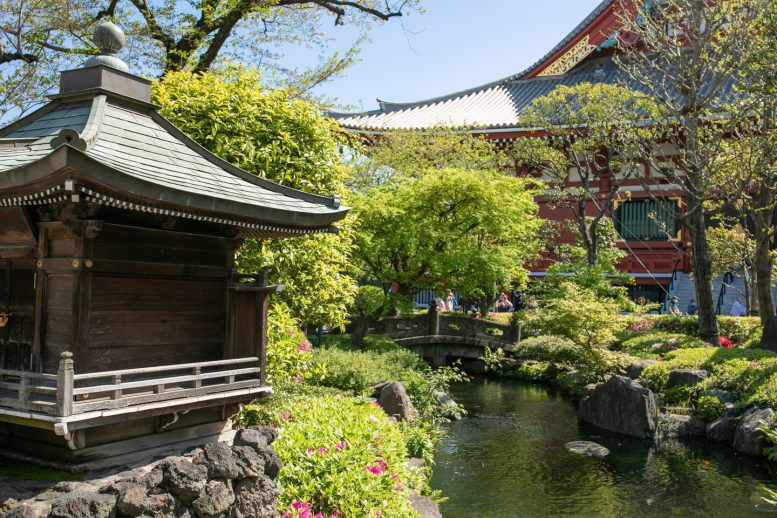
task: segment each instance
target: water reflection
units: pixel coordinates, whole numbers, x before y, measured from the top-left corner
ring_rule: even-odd
[[[454,397],[466,406],[470,412],[468,418],[450,425],[449,436],[439,445],[432,485],[450,498],[441,507],[444,518],[477,518],[574,516],[581,517],[650,516],[711,517],[777,516],[777,510],[762,501],[760,485],[767,484],[774,489],[776,480],[761,462],[732,454],[727,448],[706,444],[653,446],[648,442],[616,436],[578,422],[573,404],[541,386],[502,380],[477,382],[454,387]],[[603,461],[566,452],[565,442],[581,439],[598,442],[611,450],[611,455]]]

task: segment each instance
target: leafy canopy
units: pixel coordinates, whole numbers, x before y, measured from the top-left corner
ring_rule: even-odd
[[[393,182],[374,187],[354,197],[354,207],[358,215],[354,257],[365,273],[379,281],[387,289],[393,282],[399,286],[401,294],[410,294],[417,288],[453,288],[470,297],[491,296],[499,290],[526,279],[525,262],[535,256],[538,248],[535,236],[540,224],[533,196],[537,193],[535,182],[507,176],[499,172],[444,168],[416,172],[415,176],[405,175]]]
[[[348,171],[339,158],[340,133],[336,123],[323,117],[315,106],[296,97],[288,90],[267,90],[256,69],[231,66],[220,70],[199,74],[184,72],[170,73],[153,85],[153,101],[161,106],[160,112],[200,144],[224,159],[258,176],[295,188],[322,195],[346,195],[344,183]],[[266,267],[272,282],[285,285],[287,289],[273,297],[288,306],[294,316],[305,322],[341,325],[346,306],[355,289],[348,257],[352,244],[350,222],[345,222],[339,235],[321,234],[292,239],[246,240],[238,253],[237,266],[243,273],[254,273]]]

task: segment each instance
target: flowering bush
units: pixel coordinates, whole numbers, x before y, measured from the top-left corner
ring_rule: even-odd
[[[419,488],[422,484],[418,475],[407,467],[405,457],[405,440],[398,425],[388,419],[384,413],[372,404],[354,397],[326,395],[310,391],[308,394],[288,394],[274,397],[261,404],[246,406],[243,418],[245,424],[263,424],[272,426],[278,431],[278,438],[273,445],[283,465],[277,480],[282,492],[278,503],[283,516],[290,518],[318,518],[417,517],[410,505],[407,494],[411,488]]]
[[[707,343],[697,338],[693,338],[683,334],[663,332],[653,332],[649,334],[636,336],[621,343],[620,348],[623,351],[638,357],[656,359],[671,351],[679,349],[705,347]]]
[[[623,327],[617,334],[619,341],[623,342],[638,336],[645,336],[655,332],[666,332],[683,334],[695,338],[699,337],[698,317],[694,316],[674,315],[643,315],[622,317]],[[760,320],[755,317],[738,317],[720,316],[718,320],[720,334],[728,338],[735,345],[742,344],[750,340],[761,331]]]
[[[267,377],[270,384],[278,385],[310,379],[315,376],[320,376],[321,372],[315,369],[312,363],[312,347],[304,334],[299,329],[299,323],[290,315],[287,307],[282,304],[277,304],[270,307],[268,322],[268,341],[266,369]]]

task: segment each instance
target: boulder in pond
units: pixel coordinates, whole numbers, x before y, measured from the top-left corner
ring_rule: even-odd
[[[632,379],[622,376],[613,376],[606,382],[600,385],[588,396],[581,399],[578,411],[578,416],[585,421],[607,430],[632,436],[642,438],[652,437],[655,432],[657,415],[655,398],[652,392]]]
[[[602,459],[609,455],[610,451],[605,447],[596,443],[588,441],[572,441],[565,444],[566,449],[571,452],[586,456]]]
[[[707,378],[708,374],[706,370],[694,369],[675,369],[670,372],[667,380],[666,387],[667,389],[684,386],[694,386]]]
[[[692,416],[676,414],[664,414],[659,417],[659,430],[662,436],[666,438],[675,438],[704,439],[706,436],[706,423],[702,420]]]
[[[399,420],[404,420],[408,422],[413,422],[418,418],[418,414],[405,390],[404,386],[399,382],[395,381],[388,384],[381,389],[380,396],[378,400],[379,403],[387,415],[395,417]]]
[[[734,420],[728,417],[721,417],[713,421],[706,425],[706,435],[708,440],[715,442],[730,443],[733,439],[737,424]]]
[[[747,410],[740,420],[735,430],[733,442],[734,449],[741,453],[753,456],[762,456],[765,444],[760,428],[770,420],[774,413],[772,409],[762,409],[754,407]]]

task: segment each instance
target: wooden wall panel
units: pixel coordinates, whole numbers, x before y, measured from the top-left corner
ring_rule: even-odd
[[[72,304],[73,298],[73,274],[68,274],[47,275],[46,283],[47,289],[46,305],[43,311],[43,320],[42,355],[44,372],[56,373],[61,353],[69,350],[73,332]]]
[[[109,224],[105,224],[94,244],[94,258],[140,261],[144,262],[182,264],[225,267],[225,253],[226,239],[222,238],[149,229],[142,229]]]
[[[132,367],[141,367],[223,359],[225,319],[225,296],[224,283],[222,279],[164,278],[102,274],[93,273],[92,279],[89,329],[87,334],[88,346],[87,371],[98,371]]]

